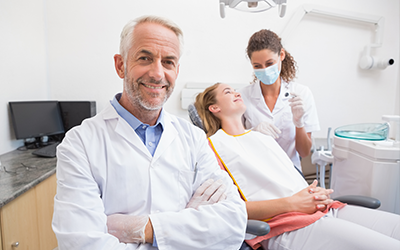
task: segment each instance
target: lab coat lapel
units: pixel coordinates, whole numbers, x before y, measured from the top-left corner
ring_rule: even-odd
[[[269,117],[272,117],[272,114],[266,104],[264,98],[262,94],[260,84],[262,84],[258,81],[255,83],[253,83],[251,96],[256,100],[257,109],[265,115]]]
[[[153,161],[156,161],[169,147],[176,138],[178,136],[178,132],[173,125],[173,123],[170,116],[166,111],[164,119],[165,123],[165,127],[163,132],[161,138],[154,155]]]
[[[106,111],[103,117],[111,126],[117,134],[119,134],[123,139],[127,141],[134,147],[138,150],[142,152],[145,156],[151,159],[152,157],[150,153],[142,141],[136,133],[128,123],[120,116],[118,114],[112,106],[110,103],[109,106]]]
[[[286,83],[282,78],[281,80],[281,84],[279,96],[275,105],[273,112],[273,114],[276,114],[285,108],[287,106],[283,103],[286,102],[288,101],[286,99],[284,102],[284,97],[286,90],[285,92],[285,87]]]

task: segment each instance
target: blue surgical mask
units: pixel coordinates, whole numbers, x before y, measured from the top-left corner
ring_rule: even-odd
[[[254,72],[256,76],[263,84],[267,85],[271,85],[278,79],[280,72],[280,71],[278,68],[278,63],[275,64],[266,68],[260,69],[254,69]]]

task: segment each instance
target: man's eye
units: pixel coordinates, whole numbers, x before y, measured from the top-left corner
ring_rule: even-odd
[[[175,67],[175,62],[170,60],[167,60],[162,63],[164,64],[166,68],[171,69]]]
[[[164,63],[168,65],[173,65],[176,64],[172,61],[165,61]]]

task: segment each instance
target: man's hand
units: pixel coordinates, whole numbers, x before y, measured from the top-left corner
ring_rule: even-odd
[[[107,216],[107,221],[108,233],[118,238],[120,242],[127,243],[140,243],[145,244],[145,230],[146,226],[150,221],[148,215],[133,215],[115,214]]]
[[[196,191],[191,199],[187,205],[186,208],[192,208],[197,209],[199,206],[204,205],[210,205],[226,199],[226,193],[225,195],[226,188],[224,184],[223,184],[221,180],[214,181],[213,179],[208,179],[210,180],[205,181]]]

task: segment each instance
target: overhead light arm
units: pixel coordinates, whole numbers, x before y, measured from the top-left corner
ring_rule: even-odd
[[[365,46],[363,55],[360,60],[359,64],[360,68],[365,69],[384,69],[388,66],[394,64],[394,59],[389,59],[379,60],[375,58],[370,55],[370,48],[374,47],[374,48],[382,46],[384,23],[384,17],[358,13],[341,10],[338,10],[322,6],[310,5],[303,5],[297,10],[285,28],[281,36],[283,41],[287,41],[292,33],[296,30],[298,25],[303,18],[307,14],[312,14],[319,15],[325,17],[332,17],[349,20],[362,22],[375,25],[376,26],[375,35],[375,42],[371,44]]]
[[[225,8],[226,6],[230,8],[231,8],[248,12],[262,12],[270,9],[277,6],[280,8],[278,8],[279,16],[282,17],[285,15],[286,11],[286,4],[287,0],[219,0],[220,12],[220,14],[221,18],[225,18]],[[246,2],[248,6],[244,7],[243,6],[245,5],[238,5],[242,2]]]

